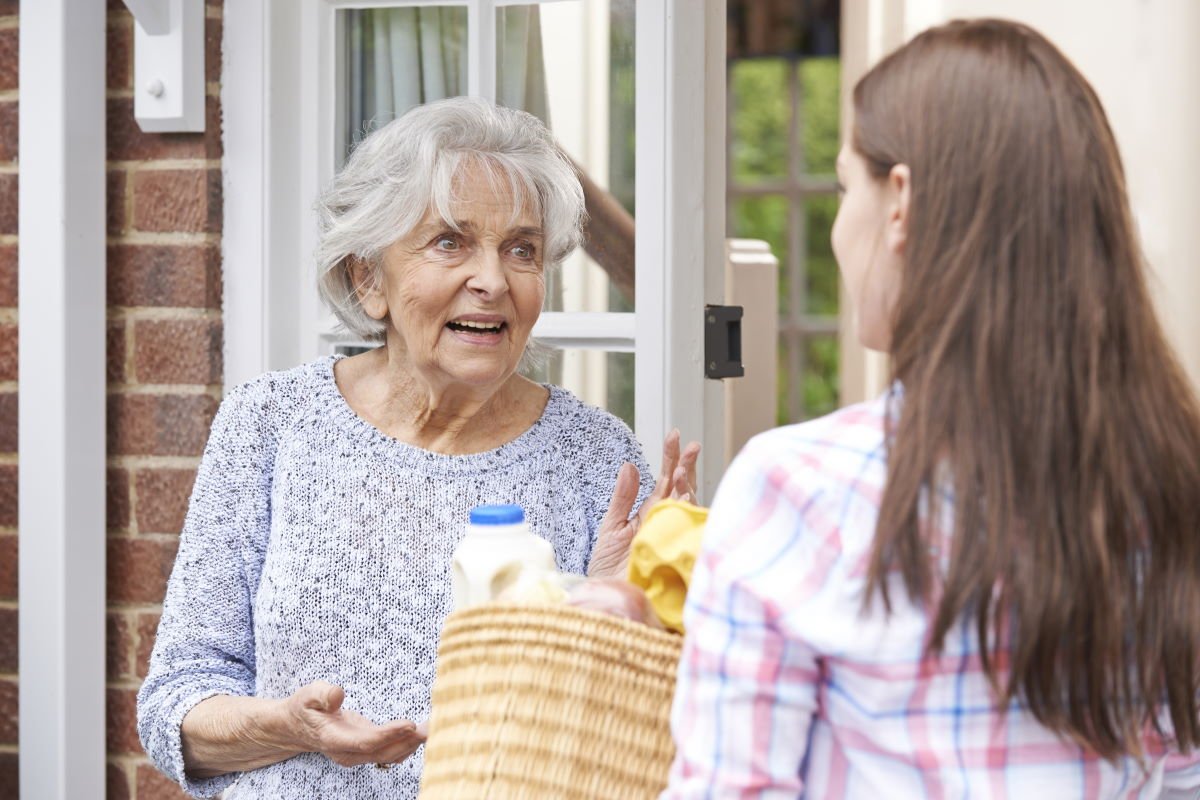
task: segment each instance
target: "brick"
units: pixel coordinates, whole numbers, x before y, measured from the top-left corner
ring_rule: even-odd
[[[122,538],[109,538],[107,545],[107,592],[109,601],[113,603],[160,603],[165,595],[166,586],[173,564],[177,543],[170,540],[163,541]]]
[[[19,688],[15,681],[5,679],[0,681],[0,744],[17,744],[19,727],[18,716]]]
[[[107,103],[106,122],[107,148],[107,159],[120,161],[189,158],[218,159],[221,155],[220,126],[221,116],[219,100],[209,96],[206,100],[206,131],[202,133],[144,133],[138,126],[133,114],[133,98],[110,98]]]
[[[139,533],[179,533],[182,528],[196,474],[196,470],[182,469],[148,469],[138,471],[135,475],[137,498],[136,517]]]
[[[18,330],[15,324],[0,325],[0,381],[15,381],[18,377]]]
[[[125,210],[126,196],[125,196],[127,180],[125,170],[119,169],[108,170],[106,185],[106,219],[107,231],[109,235],[120,235],[126,231],[127,225]]]
[[[177,784],[165,776],[152,766],[147,764],[139,764],[137,769],[136,784],[136,794],[137,800],[189,800],[188,796],[181,790]]]
[[[18,444],[18,395],[14,392],[0,393],[0,453],[16,453]]]
[[[109,304],[113,306],[149,306],[164,307],[219,308],[222,300],[219,247],[215,245],[142,245],[119,244],[108,247],[107,291]]]
[[[215,320],[190,320],[161,320],[136,322],[134,329],[134,371],[139,383],[207,384],[220,383],[222,378],[222,323]]]
[[[17,244],[0,246],[0,307],[16,307],[18,302],[18,257]]]
[[[208,437],[209,426],[216,410],[217,400],[205,395],[132,395],[110,395],[108,399],[108,454],[113,455],[155,455],[200,456]]]
[[[16,601],[18,596],[18,536],[13,533],[2,533],[0,537],[0,600],[11,601]]]
[[[109,682],[133,677],[133,657],[134,645],[133,634],[128,615],[120,612],[109,612],[106,616],[106,672]]]
[[[199,170],[150,170],[137,172],[132,177],[133,215],[132,226],[135,230],[150,232],[220,232],[222,222],[221,177],[218,169]]]
[[[121,468],[109,468],[106,472],[106,526],[109,531],[120,532],[129,529],[131,517],[130,477],[128,472]]]
[[[0,753],[0,800],[20,800],[19,789],[19,755],[14,752]]]
[[[0,609],[0,673],[16,673],[18,669],[19,658],[18,651],[18,613],[16,609]]]
[[[19,146],[19,125],[18,104],[17,100],[0,101],[0,161],[16,161],[18,157]]]
[[[106,766],[106,800],[131,800],[128,776],[125,769],[120,765],[109,762]]]
[[[18,176],[14,173],[0,174],[0,234],[16,235],[18,231]]]
[[[107,713],[106,728],[107,751],[112,754],[140,754],[144,752],[141,747],[136,728],[136,689],[108,687],[106,691],[106,709]]]
[[[0,92],[18,89],[19,53],[19,38],[18,29],[12,28],[0,31]]]
[[[106,380],[108,384],[122,384],[126,382],[125,370],[126,350],[126,324],[120,320],[109,320],[106,327]]]
[[[136,675],[143,680],[148,673],[148,667],[156,636],[160,618],[160,614],[139,614],[137,620]]]
[[[223,26],[222,20],[218,18],[206,18],[205,29],[205,76],[206,83],[218,83],[221,78],[221,45]]]
[[[133,20],[131,16],[126,16],[110,19],[107,26],[106,80],[108,89],[132,89]]]
[[[16,527],[18,518],[18,473],[16,464],[0,465],[0,527]]]

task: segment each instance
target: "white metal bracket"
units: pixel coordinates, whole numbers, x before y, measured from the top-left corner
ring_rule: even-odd
[[[205,129],[204,0],[123,0],[135,19],[134,56],[135,117],[143,132],[201,132]]]

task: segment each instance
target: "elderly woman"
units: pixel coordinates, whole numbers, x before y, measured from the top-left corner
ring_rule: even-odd
[[[428,714],[437,640],[450,604],[449,561],[473,505],[505,501],[523,506],[533,529],[553,544],[562,571],[600,575],[618,572],[647,500],[690,491],[698,444],[680,453],[678,434],[669,435],[657,486],[628,427],[608,413],[585,405],[563,389],[534,383],[516,373],[544,300],[544,274],[580,242],[584,197],[574,172],[536,118],[476,100],[454,99],[420,107],[374,133],[356,150],[321,202],[320,288],[346,328],[383,346],[353,358],[329,357],[252,381],[231,391],[217,415],[195,486],[146,681],[138,697],[140,740],[159,768],[196,796],[211,796],[236,783],[227,798],[414,798],[419,784],[421,727]]]

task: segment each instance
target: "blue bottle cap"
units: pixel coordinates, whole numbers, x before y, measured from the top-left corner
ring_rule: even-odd
[[[470,523],[477,525],[503,525],[518,524],[524,522],[525,516],[521,506],[512,504],[497,504],[493,505],[482,505],[474,507],[470,513]]]

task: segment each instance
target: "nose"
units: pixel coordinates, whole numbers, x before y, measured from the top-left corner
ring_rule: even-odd
[[[503,295],[508,290],[507,277],[499,253],[493,250],[488,249],[482,251],[472,259],[472,270],[467,280],[466,287],[474,295],[485,300],[493,300]]]

